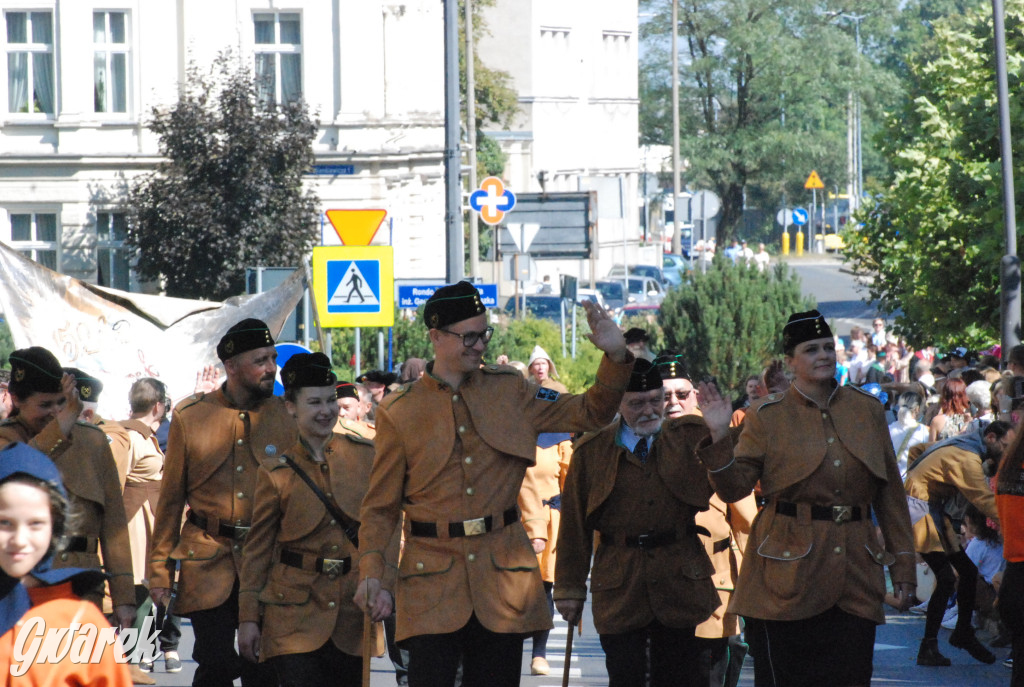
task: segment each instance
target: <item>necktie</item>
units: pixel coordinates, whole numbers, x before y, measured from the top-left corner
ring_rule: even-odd
[[[645,462],[649,452],[648,445],[646,437],[644,437],[636,444],[633,451],[635,456],[643,463]]]

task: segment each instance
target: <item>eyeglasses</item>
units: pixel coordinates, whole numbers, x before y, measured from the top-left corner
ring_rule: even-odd
[[[665,395],[666,398],[670,398],[675,397],[682,401],[686,401],[695,390],[691,389],[690,390],[682,391],[681,390],[677,391],[666,390]]]
[[[483,332],[468,332],[462,334],[443,329],[437,330],[443,333],[458,337],[462,340],[463,346],[468,348],[474,346],[479,340],[486,344],[491,340],[494,331],[493,327],[487,327]]]

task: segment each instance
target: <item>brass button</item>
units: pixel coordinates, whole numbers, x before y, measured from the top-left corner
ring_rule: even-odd
[[[464,426],[460,426],[458,429],[458,430],[460,433],[464,433],[465,432],[465,428]]]
[[[244,420],[246,416],[244,411],[239,413],[239,418]]]
[[[63,561],[67,561],[68,559],[68,552],[67,554],[66,552],[61,554],[61,560]],[[191,556],[191,551],[190,554]]]
[[[467,456],[464,460],[465,463],[467,464],[471,464],[472,462],[472,457]]]
[[[329,498],[333,498],[333,493],[329,492],[327,492],[326,495]]]
[[[241,546],[237,544],[234,544],[233,546],[233,550],[235,551],[239,551],[241,550]]]
[[[236,471],[240,473],[244,471],[244,466],[240,465],[236,467]]]
[[[453,395],[452,399],[454,402],[458,402],[459,400],[459,396],[460,395],[457,394]]]
[[[468,553],[467,559],[471,562],[475,561],[476,557],[475,554],[471,553],[469,555]]]
[[[287,459],[283,456],[279,458],[279,463],[283,464],[287,462]]]
[[[827,413],[823,412],[822,414],[822,418],[824,419],[828,419],[828,417]]]
[[[881,552],[879,552],[875,554],[876,559],[881,560],[882,560],[884,554]]]
[[[236,494],[237,498],[241,499],[245,497],[245,495],[243,492],[239,492]]]
[[[416,567],[417,570],[423,570],[424,568],[424,564],[421,562],[417,562],[415,567]]]
[[[190,558],[194,557],[195,553],[194,550],[190,550],[188,553],[188,555]]]
[[[475,493],[473,488],[472,487],[468,487],[466,490],[467,495],[473,496],[472,495]]]
[[[833,437],[829,437],[827,441],[828,444],[833,444],[835,440],[835,438]]]
[[[332,601],[328,603],[328,608],[330,608],[332,609],[336,607],[336,602]]]
[[[340,548],[336,545],[332,545],[330,550],[333,552],[334,551],[336,551]]]
[[[834,553],[839,554],[841,554],[843,550],[841,546],[836,546],[834,549]]]
[[[332,525],[336,525],[337,523],[335,519],[331,519],[329,524]]]
[[[787,558],[791,556],[791,552],[789,551],[784,551],[782,556]]]
[[[244,441],[243,439],[239,438],[236,442],[236,444],[240,446],[243,445]]]
[[[284,598],[284,594],[279,592],[277,595],[277,596],[279,599],[283,599]]]
[[[841,460],[837,459],[833,461],[833,463],[835,467],[837,467],[841,466]]]

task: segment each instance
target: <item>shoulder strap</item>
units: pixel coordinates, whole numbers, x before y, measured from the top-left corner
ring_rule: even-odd
[[[302,479],[324,505],[332,516],[339,524],[350,541],[358,548],[358,531],[360,523],[348,517],[333,501],[329,499],[310,477],[310,476],[299,467],[290,456],[285,455],[284,458],[289,467]]]

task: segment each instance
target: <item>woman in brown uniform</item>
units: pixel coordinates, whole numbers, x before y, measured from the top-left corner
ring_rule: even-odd
[[[884,566],[889,565],[896,596],[904,607],[916,584],[913,541],[906,499],[880,402],[852,387],[839,387],[834,380],[836,368],[835,342],[826,321],[816,310],[791,316],[783,334],[786,362],[796,376],[791,387],[783,393],[774,393],[751,404],[731,461],[701,451],[717,493],[727,502],[746,497],[760,478],[766,506],[755,519],[729,611],[746,618],[746,638],[755,663],[755,686],[814,686],[850,687],[870,684],[876,624],[884,622],[882,604],[885,591]],[[712,386],[701,384],[702,407],[707,403],[727,403]],[[885,549],[879,545],[871,515],[876,516],[885,540]]]
[[[286,408],[296,419],[300,437],[298,443],[280,457],[259,467],[252,525],[246,542],[240,581],[239,620],[239,646],[245,659],[271,662],[283,687],[323,684],[359,685],[362,671],[363,613],[352,601],[358,577],[352,570],[357,549],[358,523],[354,519],[366,490],[374,454],[373,443],[361,437],[333,432],[338,416],[334,376],[328,358],[320,353],[293,355],[282,370]],[[377,622],[391,614],[392,601],[388,594],[380,594],[371,617]],[[380,654],[384,645],[378,629],[375,653]]]

